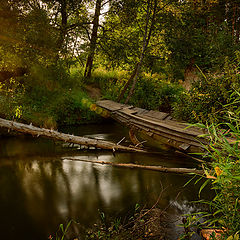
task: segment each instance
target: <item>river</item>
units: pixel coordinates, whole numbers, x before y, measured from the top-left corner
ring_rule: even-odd
[[[77,222],[78,230],[80,235],[100,219],[99,212],[103,212],[108,219],[127,215],[138,204],[142,207],[150,207],[159,199],[158,207],[165,210],[171,215],[170,232],[169,239],[176,239],[182,229],[176,226],[181,223],[181,214],[189,213],[198,209],[190,202],[198,199],[198,191],[200,184],[189,183],[185,188],[183,186],[192,176],[164,173],[135,169],[124,169],[78,161],[80,159],[127,163],[134,163],[152,165],[163,165],[169,167],[195,167],[197,163],[192,160],[168,151],[162,151],[158,154],[122,153],[113,153],[106,151],[98,151],[70,148],[63,144],[46,139],[39,139],[28,136],[17,136],[0,138],[0,211],[1,215],[0,222],[0,239],[9,240],[45,240],[56,232],[60,223],[66,224],[71,218]],[[65,132],[117,142],[128,135],[128,130],[115,123],[84,125],[79,127],[61,129]],[[202,194],[208,195],[207,191]]]

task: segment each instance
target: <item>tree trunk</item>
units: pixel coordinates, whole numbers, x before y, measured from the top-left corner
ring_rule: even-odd
[[[139,75],[142,64],[143,58],[143,53],[141,57],[141,58],[138,64],[137,65],[134,77],[133,78],[133,83],[128,95],[124,103],[127,104],[132,96],[135,89],[136,84],[138,76]]]
[[[238,5],[236,8],[236,17],[237,15],[236,24],[236,43],[239,43],[239,39],[240,35],[239,36],[240,28],[240,21],[239,17],[240,17],[239,15],[240,11],[239,13],[240,9]]]
[[[90,42],[90,47],[88,56],[85,69],[84,76],[86,78],[90,78],[91,76],[92,69],[94,56],[97,42],[98,32],[99,23],[99,19],[101,8],[101,6],[102,0],[96,0],[95,11],[93,23],[93,27]]]
[[[67,32],[67,24],[68,20],[67,11],[67,4],[66,0],[61,0],[59,1],[60,5],[61,21],[60,31],[59,36],[59,38],[57,42],[57,47],[60,53],[61,52],[62,54],[63,50],[63,47]],[[57,56],[57,60],[59,57],[60,56]]]
[[[113,151],[119,151],[140,152],[147,152],[145,151],[137,148],[131,147],[126,147],[121,145],[115,144],[111,142],[100,140],[83,137],[76,136],[58,132],[50,129],[40,128],[30,125],[19,123],[12,121],[7,120],[0,118],[0,127],[5,128],[27,134],[31,134],[31,135],[39,137],[39,136],[43,136],[51,139],[58,140],[70,143],[78,144],[90,147],[112,150]]]
[[[63,159],[69,160],[86,162],[98,164],[102,164],[109,165],[116,167],[127,168],[135,168],[149,170],[163,172],[170,173],[187,174],[192,173],[201,175],[205,174],[203,170],[192,169],[186,168],[171,168],[160,166],[153,166],[141,165],[133,164],[117,163],[100,161],[90,160],[79,159],[75,158],[71,158],[68,157]]]
[[[232,36],[234,40],[235,38],[235,30],[236,16],[236,6],[237,5],[233,4],[233,11],[232,26]]]
[[[125,85],[123,90],[121,91],[120,95],[119,95],[117,100],[118,102],[122,100],[124,96],[124,95],[133,79],[136,73],[138,65],[137,64],[137,68],[136,66],[131,76]]]
[[[126,99],[125,104],[127,104],[132,96],[135,89],[136,84],[141,68],[142,64],[145,54],[147,48],[150,41],[151,36],[153,28],[155,23],[155,19],[157,6],[157,0],[154,0],[154,4],[152,12],[151,24],[149,28],[150,21],[151,9],[152,4],[152,0],[148,0],[148,5],[147,9],[146,22],[143,42],[142,49],[139,60],[132,75],[126,84],[119,97],[118,100],[121,100],[125,93],[131,83],[132,82],[133,82],[132,86]]]

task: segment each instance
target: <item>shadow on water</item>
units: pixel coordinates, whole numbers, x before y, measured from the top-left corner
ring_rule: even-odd
[[[175,236],[168,239],[177,239],[177,235],[180,230],[174,226],[179,222],[181,214],[196,210],[189,202],[198,199],[198,190],[200,183],[196,186],[192,183],[183,189],[183,185],[192,177],[135,169],[122,169],[109,166],[80,162],[79,159],[106,161],[128,163],[136,163],[152,165],[162,165],[170,167],[193,167],[197,164],[189,159],[165,152],[159,154],[119,153],[114,156],[109,152],[100,151],[96,152],[90,151],[70,151],[51,141],[43,139],[35,139],[27,137],[0,138],[0,186],[1,190],[0,201],[0,210],[1,214],[0,227],[2,239],[37,240],[47,239],[48,235],[54,234],[60,223],[65,223],[72,218],[79,223],[79,228],[74,230],[82,232],[99,220],[99,211],[104,212],[106,216],[117,217],[126,215],[137,203],[141,206],[151,207],[162,192],[158,207],[167,210],[172,217],[172,226]],[[73,130],[76,135],[87,135],[117,142],[127,134],[126,130],[114,124],[109,125],[85,126]],[[75,158],[75,160],[69,160],[68,157]]]

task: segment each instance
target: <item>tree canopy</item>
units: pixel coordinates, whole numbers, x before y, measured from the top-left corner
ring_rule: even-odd
[[[21,91],[29,91],[36,100],[41,96],[38,88],[54,90],[61,88],[70,87],[69,81],[75,80],[78,86],[92,81],[96,84],[102,84],[102,88],[116,100],[128,103],[134,95],[139,99],[133,103],[149,107],[151,105],[159,109],[165,104],[164,109],[172,109],[171,101],[178,99],[175,93],[180,91],[175,87],[162,87],[162,81],[174,83],[180,83],[188,89],[192,86],[188,84],[189,79],[199,79],[199,75],[211,74],[220,77],[225,74],[226,63],[236,61],[236,51],[240,49],[239,41],[240,23],[240,0],[160,0],[65,0],[2,0],[0,7],[0,81],[4,83],[13,77],[15,81],[25,85]],[[101,67],[108,71],[129,72],[118,81],[113,77],[103,83],[101,78],[91,79],[94,71]],[[220,105],[228,102],[225,93],[221,94],[217,97]],[[77,80],[77,75],[71,75],[72,69],[82,72],[82,83]],[[233,80],[222,88],[234,85]],[[144,90],[149,103],[142,97]],[[218,79],[213,85],[219,85],[222,80]],[[159,98],[155,88],[162,91]],[[143,79],[148,74],[150,80]],[[201,81],[203,85],[212,84]],[[48,96],[55,96],[49,92]],[[159,76],[154,79],[155,73]],[[203,111],[200,107],[197,111]],[[31,92],[35,89],[35,94]],[[163,96],[166,92],[167,96]]]
[[[182,77],[181,73],[192,62],[207,70],[217,67],[224,63],[225,56],[232,56],[234,51],[238,48],[240,25],[239,13],[240,9],[238,0],[231,1],[227,0],[190,1],[167,0],[157,1],[154,19],[152,19],[154,1],[120,0],[116,1],[58,0],[51,1],[45,0],[21,0],[15,1],[3,0],[0,7],[1,29],[1,68],[10,67],[8,62],[12,59],[11,68],[15,65],[23,65],[35,62],[74,58],[80,59],[84,65],[91,54],[96,53],[91,57],[110,68],[120,67],[133,70],[135,63],[139,60],[143,46],[145,28],[148,24],[152,25],[150,37],[146,48],[143,66],[152,71],[172,71],[174,77]],[[149,10],[149,18],[146,16]]]

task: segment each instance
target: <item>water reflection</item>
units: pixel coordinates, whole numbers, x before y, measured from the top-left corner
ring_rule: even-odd
[[[151,207],[160,195],[159,207],[168,211],[174,216],[179,216],[179,213],[190,211],[189,201],[197,199],[198,189],[192,184],[183,190],[183,186],[190,177],[135,169],[128,169],[114,168],[110,166],[87,163],[77,160],[81,159],[122,162],[136,162],[144,164],[156,164],[168,166],[194,166],[193,162],[165,153],[158,155],[150,155],[122,153],[115,156],[107,152],[100,152],[96,153],[90,152],[58,152],[55,145],[48,144],[45,140],[21,139],[15,138],[1,141],[0,160],[0,210],[1,214],[0,225],[1,234],[3,239],[37,240],[47,239],[48,235],[54,233],[58,225],[70,219],[74,219],[80,223],[79,231],[94,224],[99,217],[98,210],[103,211],[108,216],[120,216],[125,214],[138,203],[142,206]],[[7,148],[12,143],[13,153]],[[32,146],[38,146],[38,150]],[[70,156],[75,160],[69,160]]]

